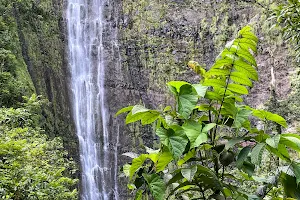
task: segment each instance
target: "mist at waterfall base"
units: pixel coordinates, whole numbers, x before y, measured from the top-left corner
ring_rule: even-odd
[[[104,80],[105,82],[106,51],[107,45],[103,45],[104,39],[104,30],[109,29],[110,23],[104,18],[105,7],[109,3],[101,0],[69,0],[66,12],[68,35],[69,65],[71,74],[70,87],[72,94],[71,102],[76,129],[79,141],[81,168],[81,200],[106,200],[119,199],[117,180],[117,146],[113,148],[110,147],[108,123],[108,112],[105,103],[105,97]],[[112,45],[116,42],[111,40]]]

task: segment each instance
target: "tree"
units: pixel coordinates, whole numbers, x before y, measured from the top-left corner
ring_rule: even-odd
[[[300,9],[299,11],[300,6],[300,2],[297,0],[289,0],[288,2],[282,5],[280,5],[274,9],[273,17],[271,18],[276,18],[277,22],[277,25],[281,26],[283,31],[283,36],[286,40],[291,42],[294,47],[296,54],[297,60],[299,63],[300,59],[300,31],[299,33],[300,25]]]
[[[63,148],[62,142],[60,138],[56,138],[50,139],[45,135],[43,130],[39,127],[40,113],[40,107],[42,102],[34,95],[23,104],[23,107],[15,108],[1,108],[0,111],[0,199],[32,200],[34,199],[45,200],[65,200],[77,199],[77,192],[76,185],[79,180],[72,178],[72,174],[76,171],[75,163],[69,158],[67,153]]]
[[[123,165],[123,172],[129,179],[128,188],[135,191],[135,199],[142,199],[150,195],[156,200],[169,199],[261,199],[267,196],[281,199],[285,197],[294,198],[299,198],[300,191],[298,184],[300,182],[299,163],[290,156],[290,149],[299,152],[300,136],[296,134],[282,134],[270,135],[267,131],[267,121],[272,121],[282,126],[287,127],[285,119],[278,115],[264,110],[255,109],[243,104],[243,95],[247,95],[254,81],[258,81],[258,75],[256,69],[257,65],[253,55],[256,51],[258,40],[250,26],[245,26],[238,34],[237,38],[228,43],[225,48],[219,55],[210,70],[206,71],[196,62],[192,61],[187,64],[201,77],[200,83],[194,84],[182,81],[172,81],[167,84],[176,101],[175,107],[168,106],[163,110],[150,110],[141,105],[131,106],[121,109],[116,115],[127,112],[126,124],[141,121],[142,125],[156,123],[155,133],[160,139],[159,148],[155,150],[145,147],[146,153],[139,154],[131,153],[123,154],[132,158],[131,163]],[[261,168],[262,157],[265,152],[277,157],[281,160],[282,167],[273,170],[268,177],[255,176],[257,171]],[[256,194],[249,194],[249,190],[240,187],[246,180],[252,180],[254,185],[258,185]],[[253,128],[249,119],[251,115],[264,123],[264,130]]]

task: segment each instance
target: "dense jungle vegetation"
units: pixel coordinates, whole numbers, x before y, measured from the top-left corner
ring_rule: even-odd
[[[244,27],[230,44],[229,42],[209,70],[194,61],[187,63],[200,77],[199,83],[193,84],[187,81],[170,81],[168,86],[175,99],[173,105],[160,110],[148,109],[141,105],[131,106],[121,110],[118,114],[129,112],[126,118],[126,123],[140,121],[143,125],[155,123],[154,130],[160,142],[153,141],[155,148],[139,149],[136,153],[126,153],[132,160],[122,167],[122,173],[129,178],[128,186],[135,199],[226,199],[300,199],[300,167],[299,163],[300,137],[298,133],[286,133],[284,128],[288,127],[290,122],[299,118],[299,78],[293,80],[293,91],[286,102],[270,101],[269,110],[251,108],[243,103],[243,99],[258,77],[257,66],[255,58],[259,41],[255,33],[248,25]],[[56,118],[51,109],[57,103],[52,98],[51,87],[38,79],[43,76],[48,76],[50,70],[56,73],[61,64],[59,57],[62,53],[53,47],[59,42],[60,33],[54,25],[62,16],[57,9],[49,11],[51,1],[15,0],[1,0],[0,5],[0,174],[0,199],[26,200],[31,199],[67,200],[78,199],[78,164],[73,159],[69,150],[66,146],[67,135],[63,138],[57,136],[66,130],[57,128]],[[300,59],[300,1],[291,0],[275,6],[267,7],[268,19],[290,45],[291,57],[297,63]],[[256,120],[261,121],[263,126],[259,129],[251,124]],[[44,83],[47,92],[40,91]],[[37,66],[41,73],[34,70],[32,66]],[[33,44],[38,44],[42,50],[36,48]],[[55,91],[59,95],[64,91]],[[287,123],[284,118],[288,118]]]
[[[77,188],[78,180],[74,177],[77,167],[64,148],[62,138],[50,136],[45,117],[45,108],[51,106],[48,100],[41,96],[36,96],[36,89],[33,84],[29,75],[30,71],[27,61],[23,54],[20,41],[22,40],[18,27],[17,20],[19,19],[16,14],[18,8],[22,8],[22,16],[32,10],[33,1],[0,1],[0,10],[1,14],[0,19],[0,199],[28,200],[31,199],[62,199],[69,200],[78,198]]]

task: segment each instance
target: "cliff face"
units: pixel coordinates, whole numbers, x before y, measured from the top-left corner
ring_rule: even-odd
[[[221,1],[175,0],[163,2],[159,0],[115,0],[106,5],[105,18],[113,22],[114,30],[105,30],[105,37],[108,41],[112,32],[118,37],[119,43],[107,48],[106,87],[106,102],[109,112],[109,123],[111,130],[111,148],[117,148],[119,152],[119,161],[121,165],[126,161],[121,154],[130,151],[142,144],[150,147],[154,138],[151,126],[141,127],[137,125],[125,126],[122,116],[116,119],[112,116],[121,108],[131,104],[141,103],[150,108],[156,108],[160,105],[166,105],[172,102],[165,84],[171,80],[184,80],[197,83],[198,78],[185,64],[190,60],[195,60],[209,68],[220,51],[242,26],[252,22],[260,38],[260,45],[257,58],[260,81],[251,90],[251,94],[245,101],[251,105],[256,106],[265,102],[269,99],[270,69],[272,65],[275,71],[277,91],[279,98],[284,98],[290,90],[288,78],[289,72],[286,66],[290,66],[289,55],[277,30],[269,31],[270,25],[262,7],[251,2],[237,1]],[[67,47],[64,12],[66,3],[62,0],[19,1],[10,5],[15,24],[20,45],[20,51],[34,86],[37,93],[49,98],[50,106],[44,109],[44,119],[47,123],[46,129],[50,135],[57,135],[62,136],[71,156],[78,158],[77,138],[74,131],[69,102],[69,72],[67,58]],[[125,187],[121,188],[122,199],[126,199]],[[140,136],[142,140],[136,137]]]
[[[17,78],[32,90],[26,93],[36,92],[39,96],[40,94],[49,100],[49,104],[43,108],[43,122],[45,131],[50,137],[57,136],[61,136],[68,151],[70,156],[76,159],[78,158],[78,150],[77,139],[73,129],[69,106],[69,102],[67,82],[67,58],[65,55],[65,28],[63,22],[63,2],[56,0],[51,1],[47,0],[35,1],[27,0],[29,1],[11,1],[3,2],[6,7],[6,12],[4,17],[11,20],[11,26],[10,33],[16,37],[15,40],[16,44],[14,50],[17,57],[20,63],[17,70]]]

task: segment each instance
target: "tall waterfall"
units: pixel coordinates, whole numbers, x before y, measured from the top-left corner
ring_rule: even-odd
[[[69,63],[71,75],[70,86],[72,93],[72,97],[73,115],[79,140],[80,150],[81,172],[82,176],[81,181],[82,185],[81,190],[81,200],[105,200],[118,199],[117,176],[117,145],[112,145],[109,138],[108,119],[108,111],[105,105],[105,94],[104,85],[106,61],[109,53],[108,49],[115,45],[114,36],[112,36],[108,40],[106,34],[112,34],[111,27],[111,23],[107,18],[107,9],[109,6],[109,2],[102,0],[68,0],[66,15],[68,29]]]

